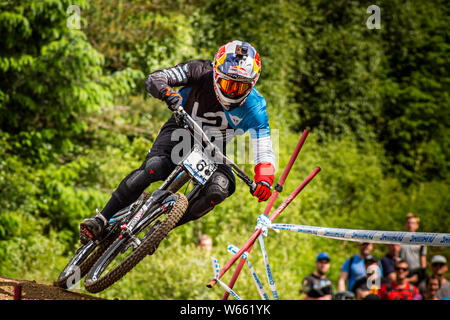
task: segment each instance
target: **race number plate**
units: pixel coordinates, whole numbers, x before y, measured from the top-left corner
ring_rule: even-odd
[[[191,152],[182,163],[186,169],[193,177],[196,181],[202,184],[202,185],[206,183],[211,176],[217,169],[217,165],[213,162],[202,152],[198,146],[194,146]]]

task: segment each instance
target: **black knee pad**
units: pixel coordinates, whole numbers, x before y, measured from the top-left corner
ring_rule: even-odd
[[[170,173],[172,166],[171,165],[171,161],[165,157],[152,157],[146,159],[139,169],[132,172],[126,179],[126,186],[132,191],[142,191],[146,188],[153,182],[162,180],[166,178]]]
[[[204,189],[201,193],[205,199],[209,201],[209,203],[215,205],[222,202],[225,198],[229,196],[229,190],[230,182],[224,174],[220,172],[215,172],[211,178],[211,180],[205,185]]]
[[[153,182],[163,180],[167,178],[171,172],[175,167],[170,158],[161,156],[154,156],[146,159],[146,160],[141,167],[149,177],[150,181]]]
[[[196,220],[203,216],[209,212],[218,204],[224,201],[230,195],[230,182],[226,175],[221,172],[216,171],[211,178],[198,194],[190,201],[187,209],[181,220],[178,222],[177,226],[181,225],[192,220]]]
[[[151,183],[165,179],[170,173],[174,166],[169,158],[154,156],[156,157],[147,158],[143,163],[140,168],[133,171],[121,182],[116,190],[113,194],[122,204],[127,205],[135,201],[139,196]]]

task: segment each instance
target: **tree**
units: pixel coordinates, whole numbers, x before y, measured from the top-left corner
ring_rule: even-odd
[[[160,1],[144,0],[129,1],[117,0],[100,0],[92,3],[87,12],[88,28],[85,29],[89,41],[95,48],[105,56],[105,68],[110,71],[117,71],[129,67],[141,70],[146,74],[161,68],[177,64],[184,60],[198,58],[199,50],[193,44],[193,38],[195,34],[192,24],[192,17],[195,10],[195,4],[200,3],[204,0],[187,1],[183,0],[164,0]]]
[[[377,126],[378,135],[386,150],[394,172],[403,177],[404,182],[426,180],[448,177],[448,170],[450,127],[450,79],[449,30],[447,25],[448,7],[444,1],[420,2],[387,1],[380,4],[382,11],[382,30],[383,44],[387,59],[384,67],[382,94],[383,104],[382,115]]]
[[[0,122],[2,134],[6,135],[14,148],[14,152],[33,161],[46,161],[59,152],[66,153],[74,150],[73,140],[81,138],[86,127],[81,118],[83,114],[97,110],[101,107],[111,106],[115,95],[124,93],[134,86],[133,77],[141,73],[129,69],[110,75],[105,75],[102,68],[104,57],[93,49],[82,30],[72,29],[68,23],[70,1],[20,1],[1,3],[2,9],[0,16],[0,31],[3,35],[0,40]],[[87,8],[87,1],[79,1],[80,10]]]

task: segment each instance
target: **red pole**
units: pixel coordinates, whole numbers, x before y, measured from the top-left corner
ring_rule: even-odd
[[[316,167],[308,176],[289,196],[276,210],[269,218],[273,222],[281,213],[304,188],[317,174],[321,170],[320,167]],[[250,238],[241,248],[225,265],[219,272],[218,278],[221,278],[223,275],[234,263],[254,242],[262,232],[261,228],[254,231],[254,232]],[[215,285],[217,281],[213,278],[206,286],[210,288]]]
[[[304,188],[320,171],[321,169],[320,167],[316,167],[300,185],[291,193],[288,197],[275,211],[269,218],[272,223],[281,213],[295,198]]]
[[[288,162],[280,178],[279,177],[278,185],[271,197],[263,213],[267,216],[274,204],[278,195],[282,190],[285,181],[293,165],[296,160],[299,153],[309,133],[309,130],[304,130],[297,144],[295,149]],[[241,258],[235,271],[228,285],[232,289],[239,275],[242,268],[245,263],[245,259]],[[226,290],[221,300],[227,300],[229,295],[229,294]],[[249,253],[252,251],[253,244],[249,246],[247,252]]]
[[[290,159],[279,180],[278,184],[283,185],[298,155],[301,150],[304,143],[309,133],[309,131],[305,129],[302,134],[293,153],[290,158]]]

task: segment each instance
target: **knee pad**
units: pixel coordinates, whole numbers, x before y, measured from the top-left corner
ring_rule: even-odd
[[[163,180],[167,178],[171,171],[175,168],[175,164],[173,164],[170,158],[161,156],[154,156],[146,159],[146,160],[141,167],[149,177],[150,181],[153,182]]]
[[[230,195],[229,190],[230,180],[222,173],[216,171],[212,177],[198,194],[193,198],[192,198],[184,215],[177,225],[178,226],[190,221],[198,219],[203,216],[209,212],[218,204],[222,202]]]
[[[140,168],[133,171],[121,182],[116,190],[113,194],[122,204],[128,204],[136,200],[139,196],[151,183],[165,179],[169,174],[174,165],[172,163],[167,157],[159,157],[155,157],[147,158],[141,166]]]
[[[126,185],[132,192],[138,191],[142,191],[146,188],[153,182],[162,180],[166,178],[170,173],[171,167],[171,160],[164,157],[159,157],[155,157],[147,158],[141,166],[140,168],[132,172],[125,180]]]
[[[211,179],[204,188],[204,192],[202,192],[204,198],[207,199],[210,204],[215,205],[222,202],[226,198],[230,195],[229,192],[229,188],[230,182],[226,176],[220,172],[215,172]]]

